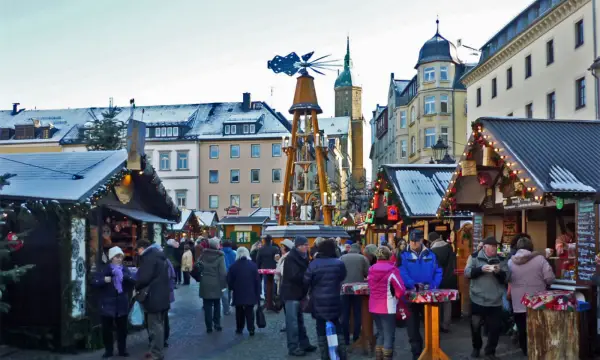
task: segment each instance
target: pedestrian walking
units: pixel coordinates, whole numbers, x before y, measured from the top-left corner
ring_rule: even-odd
[[[305,356],[307,352],[314,352],[317,348],[310,344],[306,331],[301,304],[302,301],[307,299],[307,290],[304,286],[304,276],[308,266],[308,240],[302,236],[297,236],[294,241],[294,247],[287,256],[283,268],[283,276],[281,284],[281,293],[285,302],[287,342],[288,352],[290,356]]]
[[[257,257],[257,265],[259,269],[275,269],[277,264],[275,257],[277,255],[281,255],[281,252],[278,246],[272,244],[272,239],[271,235],[267,235],[263,237],[263,246],[258,250]],[[263,293],[266,292],[267,286],[267,276],[273,276],[271,275],[264,275],[263,278]],[[272,298],[277,294],[275,283],[272,290]]]
[[[169,239],[165,248],[164,252],[174,268],[176,276],[176,285],[180,284],[182,279],[181,272],[181,261],[183,253],[179,248],[181,244],[177,240],[173,239]]]
[[[442,289],[457,289],[458,287],[457,277],[455,273],[456,267],[456,255],[453,250],[451,245],[447,242],[436,232],[432,232],[427,236],[431,242],[431,250],[436,256],[438,262],[438,266],[442,269],[442,279],[439,288]],[[441,304],[442,316],[440,327],[440,331],[447,334],[450,330],[452,316],[452,303],[448,301]]]
[[[395,264],[391,259],[392,253],[387,247],[382,246],[377,249],[376,256],[378,260],[374,265],[369,268],[368,275],[368,282],[370,291],[369,302],[369,311],[373,316],[377,332],[375,354],[377,360],[391,360],[393,357],[394,341],[395,343],[396,314],[399,301],[403,296],[405,292],[405,287],[398,269]],[[403,307],[401,301],[399,306]]]
[[[251,261],[249,251],[244,247],[240,247],[236,253],[236,260],[231,266],[227,275],[227,283],[232,292],[233,298],[233,305],[235,306],[236,328],[236,334],[242,334],[245,324],[250,336],[254,336],[255,332],[254,310],[254,306],[260,304],[260,278],[258,272],[258,268],[255,263]]]
[[[200,297],[203,299],[205,322],[207,333],[212,333],[213,329],[220,332],[222,329],[220,321],[221,317],[221,308],[220,304],[222,293],[227,287],[225,259],[223,252],[218,250],[220,242],[218,238],[211,238],[209,241],[209,248],[205,249],[199,261],[202,263],[203,267],[202,275],[200,279]]]
[[[250,252],[251,260],[256,263],[257,263],[257,258],[259,249],[263,246],[262,245],[261,241],[256,241],[251,247]]]
[[[377,246],[373,244],[369,244],[364,248],[363,252],[368,261],[370,266],[374,265],[377,261],[376,253],[378,248]]]
[[[116,326],[118,356],[125,357],[129,356],[126,350],[127,326],[127,322],[129,310],[129,299],[128,294],[136,282],[128,268],[122,265],[124,254],[122,250],[117,246],[109,248],[108,257],[110,263],[106,265],[97,272],[92,280],[92,285],[98,289],[98,296],[101,319],[103,339],[105,350],[102,358],[109,358],[113,356],[114,352],[114,345],[113,332]]]
[[[224,241],[222,244],[222,250],[224,254],[225,259],[225,263],[227,274],[230,268],[236,260],[236,254],[232,248],[232,244],[231,241]],[[221,299],[222,306],[222,310],[224,315],[230,315],[231,311],[230,309],[231,299],[231,289],[227,288],[226,291],[223,291]]]
[[[350,331],[349,326],[351,313],[353,314],[354,324],[352,335],[353,342],[357,341],[360,335],[361,327],[362,300],[360,296],[356,295],[341,295],[342,303],[342,311],[341,318],[342,332],[344,336],[344,341],[346,345],[350,345]],[[345,266],[346,272],[346,276],[343,283],[363,282],[368,275],[369,265],[367,258],[360,253],[360,244],[352,244],[349,253],[339,258]]]
[[[405,286],[407,290],[414,289],[418,290],[429,289],[438,289],[442,279],[442,270],[438,265],[436,255],[423,244],[424,233],[420,230],[413,230],[410,235],[410,242],[406,252],[401,253],[399,270]],[[414,360],[418,359],[423,349],[423,340],[420,331],[421,317],[424,316],[424,305],[412,303],[409,305],[411,314],[407,320],[407,332]]]
[[[184,247],[184,251],[181,262],[183,275],[183,285],[190,285],[190,274],[192,270],[194,262],[192,253],[189,244],[185,244]]]
[[[164,359],[163,348],[164,350],[164,321],[170,307],[170,299],[171,287],[169,275],[169,264],[165,255],[158,246],[153,246],[146,240],[141,240],[137,242],[137,251],[140,258],[140,264],[137,274],[137,278],[135,286],[137,293],[137,299],[143,307],[147,317],[147,325],[151,340],[150,345],[150,352],[147,354],[150,359],[160,360]]]
[[[346,268],[343,262],[337,258],[335,241],[331,240],[325,240],[319,244],[317,256],[310,264],[304,276],[304,283],[310,294],[312,305],[312,315],[316,322],[316,330],[318,338],[318,346],[320,350],[322,360],[330,360],[327,338],[326,327],[327,322],[331,322],[338,329],[337,333],[338,343],[338,354],[340,360],[346,360],[346,348],[340,326],[339,320],[341,313],[341,300],[340,296],[342,283],[346,276]]]
[[[494,360],[498,359],[495,354],[501,331],[503,306],[503,299],[508,278],[508,267],[504,258],[497,254],[498,243],[494,237],[488,237],[483,242],[483,248],[469,256],[465,270],[465,277],[470,279],[471,321],[471,330],[473,349],[472,357],[479,357],[482,346],[482,326],[485,321],[488,332],[487,343],[485,349],[485,355],[487,360]]]
[[[289,239],[284,239],[281,243],[281,249],[282,255],[278,260],[276,269],[274,277],[274,281],[277,285],[277,294],[279,298],[279,302],[280,302],[285,314],[285,306],[283,306],[284,300],[281,295],[281,283],[283,271],[285,260],[290,251],[294,248],[294,243]],[[280,331],[284,332],[286,331],[285,322]]]

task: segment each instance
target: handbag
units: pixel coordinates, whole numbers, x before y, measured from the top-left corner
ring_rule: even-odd
[[[202,274],[204,269],[204,265],[201,256],[196,262],[193,267],[190,273],[190,275],[195,281],[200,282],[202,277]]]
[[[264,314],[263,307],[259,305],[256,310],[256,326],[259,328],[265,328],[266,326],[266,319]]]

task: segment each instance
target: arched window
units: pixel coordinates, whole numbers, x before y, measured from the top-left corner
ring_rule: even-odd
[[[411,108],[411,122],[412,124],[415,120],[416,122],[416,113],[415,108],[413,105]]]
[[[412,135],[411,140],[410,154],[415,154],[417,149],[416,140],[415,136],[413,136]]]

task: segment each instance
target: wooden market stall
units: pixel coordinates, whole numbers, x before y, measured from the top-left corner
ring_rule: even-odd
[[[187,209],[183,209],[181,212],[181,220],[179,223],[168,226],[169,238],[173,238],[179,241],[182,237],[186,237],[188,239],[195,239],[203,234],[203,227],[200,219],[195,215],[196,211]]]
[[[255,242],[260,240],[263,231],[269,218],[265,216],[260,217],[244,216],[226,216],[217,224],[222,227],[224,234],[223,239],[228,239],[238,246],[243,246],[249,249]]]
[[[145,239],[161,244],[165,225],[179,221],[179,210],[170,198],[153,168],[145,165],[145,156],[141,160],[141,170],[128,169],[128,154],[124,151],[95,151],[33,154],[6,154],[0,160],[0,168],[8,169],[16,175],[0,193],[0,200],[3,204],[14,203],[22,214],[31,214],[36,222],[24,239],[26,245],[11,257],[15,265],[34,264],[34,268],[18,283],[11,286],[5,297],[14,306],[3,318],[3,340],[8,344],[30,348],[47,348],[60,351],[74,348],[95,347],[101,344],[97,300],[89,282],[98,266],[105,260],[109,248],[118,244],[125,253],[125,266],[134,266],[137,261],[134,251],[137,241]],[[27,229],[18,219],[7,226],[17,232]]]
[[[596,337],[596,290],[591,285],[591,276],[597,272],[594,259],[598,251],[598,194],[600,190],[600,166],[597,160],[600,153],[600,145],[597,139],[600,134],[600,121],[567,121],[502,118],[482,118],[473,123],[472,133],[459,164],[451,179],[438,211],[440,219],[459,211],[473,211],[472,224],[464,224],[459,235],[459,259],[465,264],[469,254],[475,251],[479,242],[491,235],[501,242],[506,253],[510,250],[510,243],[516,234],[527,233],[531,236],[535,249],[542,252],[553,251],[555,255],[549,259],[557,275],[557,281],[551,287],[558,290],[566,290],[574,292],[587,302],[594,305],[589,313],[581,316],[580,334],[582,357],[590,353]],[[469,287],[464,278],[461,285],[463,291]]]
[[[212,237],[216,236],[219,232],[219,226],[218,228],[219,219],[218,214],[213,210],[206,211],[202,210],[194,211],[196,217],[199,221],[202,227],[202,231],[201,236],[206,237]]]

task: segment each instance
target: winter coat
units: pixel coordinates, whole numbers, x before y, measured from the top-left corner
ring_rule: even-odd
[[[406,289],[414,289],[416,284],[428,284],[430,289],[438,289],[442,279],[442,270],[438,265],[436,255],[430,250],[423,245],[421,252],[417,253],[407,248],[407,250],[401,253],[399,270]]]
[[[274,280],[277,286],[278,295],[279,294],[281,293],[281,285],[280,287],[282,277],[284,264],[285,260],[289,253],[289,252],[280,257],[279,261],[277,263],[276,269],[274,277]]]
[[[180,250],[169,244],[167,244],[166,248],[165,246],[164,252],[166,256],[174,267],[178,267],[182,264],[181,263],[182,254]]]
[[[255,305],[259,303],[260,299],[260,278],[258,272],[258,268],[256,264],[246,258],[240,258],[239,260],[235,261],[228,271],[227,278],[228,287],[233,293],[233,306],[250,305]]]
[[[282,299],[300,301],[306,296],[306,292],[303,281],[305,273],[308,267],[308,256],[303,257],[301,253],[295,248],[293,248],[286,258],[283,268],[283,273],[281,283],[281,295]]]
[[[189,251],[185,251],[182,257],[181,265],[183,273],[184,272],[189,272],[192,270],[193,264],[193,258],[191,250],[187,250]]]
[[[257,263],[259,269],[275,269],[277,264],[275,259],[275,255],[281,254],[280,250],[277,246],[271,245],[266,245],[258,250],[257,259],[256,263]]]
[[[349,253],[342,256],[340,259],[345,266],[346,272],[346,276],[342,283],[364,282],[368,274],[369,268],[369,263],[366,257],[359,253]]]
[[[404,294],[406,290],[398,269],[393,261],[385,261],[379,260],[377,263],[369,268],[368,279],[368,283],[370,291],[369,302],[369,312],[375,314],[396,314],[398,303]]]
[[[220,299],[222,295],[222,290],[227,287],[226,275],[225,258],[222,251],[209,248],[204,250],[203,254],[199,260],[203,263],[203,270],[200,285],[200,297],[204,299]]]
[[[510,271],[509,280],[511,291],[511,297],[513,308],[513,312],[518,313],[526,312],[525,306],[521,304],[521,299],[525,293],[529,293],[533,294],[537,292],[546,290],[546,286],[552,283],[555,279],[555,275],[549,263],[542,254],[524,249],[519,249],[508,262],[508,266]]]
[[[159,246],[153,246],[145,249],[140,258],[139,268],[136,275],[136,280],[135,289],[139,291],[148,287],[148,296],[142,305],[147,313],[157,313],[165,311],[170,308],[171,279],[169,273],[169,264],[165,255]]]
[[[255,250],[251,250],[250,254],[251,260],[255,263],[257,263],[257,259],[258,251],[261,249],[253,249]]]
[[[342,261],[337,258],[322,257],[318,254],[316,259],[312,261],[304,275],[304,284],[306,289],[310,291],[310,296],[312,307],[312,313],[314,318],[329,321],[338,319],[341,314],[341,299],[340,295],[342,282],[346,276],[346,268]]]
[[[122,270],[123,274],[122,288],[122,292],[119,294],[116,289],[113,282],[106,283],[104,278],[108,276],[113,277],[112,270],[110,264],[105,265],[95,273],[92,279],[92,286],[98,289],[97,293],[101,316],[117,318],[116,317],[128,316],[129,310],[129,292],[133,287],[135,283],[134,277],[128,268],[124,266]]]
[[[455,273],[456,267],[456,256],[451,245],[443,240],[435,240],[431,246],[431,250],[436,256],[438,262],[438,266],[442,269],[442,279],[439,288],[442,289],[458,289],[457,278]]]
[[[222,250],[224,254],[226,270],[229,271],[230,267],[235,263],[236,259],[236,254],[231,247],[224,247]]]
[[[169,260],[167,259],[170,290],[170,303],[173,303],[175,300],[174,291],[176,286],[177,276],[176,278],[176,273],[173,266]]]
[[[478,305],[486,307],[494,307],[503,306],[502,298],[505,292],[509,269],[506,260],[502,257],[496,254],[492,257],[488,258],[483,249],[469,256],[464,273],[466,278],[470,278],[470,297],[472,302]],[[499,265],[501,270],[497,273],[491,273],[483,272],[483,265]]]

